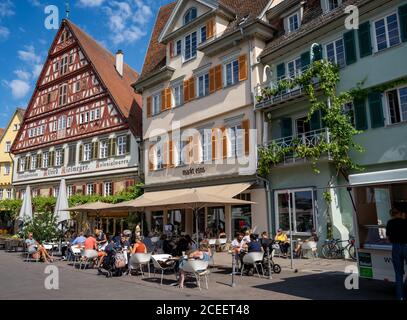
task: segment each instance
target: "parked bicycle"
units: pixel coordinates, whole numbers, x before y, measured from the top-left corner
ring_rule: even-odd
[[[344,258],[345,256],[345,251],[346,251],[351,259],[356,260],[355,239],[351,238],[347,240],[334,239],[328,240],[326,241],[328,242],[324,244],[321,250],[322,256],[327,259],[333,259]],[[346,246],[343,246],[342,243],[347,243]]]

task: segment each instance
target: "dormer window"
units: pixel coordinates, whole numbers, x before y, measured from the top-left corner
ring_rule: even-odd
[[[184,16],[184,25],[188,24],[189,23],[194,20],[197,16],[197,9],[194,7],[193,7],[189,9]]]
[[[288,33],[293,32],[299,29],[300,24],[299,15],[297,11],[296,13],[295,13],[291,15],[287,18],[287,24],[288,30],[286,31],[290,32]]]
[[[328,11],[331,11],[337,8],[342,4],[342,0],[325,0],[327,1],[327,5]]]

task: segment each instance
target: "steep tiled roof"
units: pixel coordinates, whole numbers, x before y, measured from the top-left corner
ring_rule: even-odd
[[[138,73],[132,69],[129,65],[124,64],[123,71],[123,77],[120,76],[115,67],[115,56],[96,41],[81,29],[69,20],[64,20],[78,41],[84,52],[88,57],[102,81],[106,86],[124,117],[128,119],[128,123],[136,135],[141,134],[141,110],[142,100],[141,96],[135,93],[131,86],[139,77]]]
[[[279,48],[318,29],[327,23],[346,14],[343,9],[345,6],[350,5],[360,6],[370,1],[371,0],[345,0],[340,7],[323,15],[319,0],[310,0],[305,4],[303,22],[300,28],[295,32],[285,34],[282,25],[281,20],[270,22],[274,25],[280,25],[280,36],[267,44],[261,55],[263,57],[273,52]]]
[[[140,79],[145,77],[149,74],[153,72],[158,70],[166,64],[166,46],[158,42],[158,39],[170,16],[177,2],[173,2],[169,4],[161,7],[159,11],[157,16],[155,25],[153,29],[148,49],[146,55]]]
[[[17,112],[18,114],[21,118],[21,119],[23,118],[26,111],[26,109],[21,108],[17,108]]]
[[[176,4],[176,1],[160,8],[152,34],[149,46],[147,52],[140,80],[144,79],[156,71],[165,66],[166,62],[166,46],[158,42],[158,39],[170,16]],[[248,22],[255,19],[264,9],[269,2],[269,0],[219,0],[219,4],[235,14],[237,18],[236,20],[231,22],[226,30],[225,34],[235,30],[238,22],[244,17],[248,17]]]

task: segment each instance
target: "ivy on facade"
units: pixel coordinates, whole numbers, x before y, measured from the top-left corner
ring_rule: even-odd
[[[258,167],[259,173],[263,176],[268,176],[272,166],[281,162],[285,156],[290,155],[300,158],[305,158],[311,161],[314,172],[319,173],[317,166],[317,161],[324,157],[328,156],[335,166],[338,174],[342,173],[346,180],[349,171],[362,169],[358,164],[354,162],[350,156],[350,151],[355,150],[362,153],[363,149],[359,144],[354,142],[353,137],[361,132],[355,129],[351,122],[349,114],[344,113],[343,109],[343,105],[354,100],[357,94],[361,94],[362,90],[353,90],[337,93],[337,85],[340,80],[338,66],[326,60],[315,61],[300,75],[293,79],[286,79],[279,81],[276,88],[263,88],[261,95],[257,97],[257,101],[264,101],[287,90],[292,90],[301,86],[309,98],[310,106],[307,119],[309,122],[314,112],[320,112],[322,121],[329,132],[329,139],[317,139],[317,143],[311,146],[304,145],[300,139],[294,138],[289,147],[284,147],[274,143],[259,148],[259,160]],[[317,96],[317,90],[319,90],[323,93]]]

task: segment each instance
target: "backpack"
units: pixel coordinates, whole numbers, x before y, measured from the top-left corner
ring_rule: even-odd
[[[124,268],[126,265],[126,259],[123,253],[117,253],[115,257],[115,267],[118,269]]]

